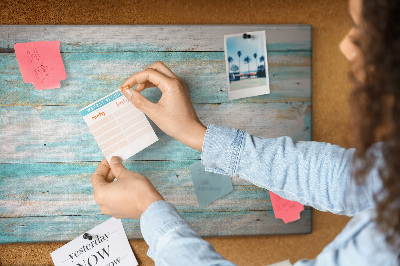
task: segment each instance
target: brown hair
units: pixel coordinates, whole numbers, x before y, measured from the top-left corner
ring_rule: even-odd
[[[387,243],[398,251],[400,250],[400,17],[400,0],[363,0],[362,9],[362,19],[363,23],[360,36],[362,37],[354,41],[362,53],[362,62],[359,66],[363,73],[363,79],[357,75],[357,65],[349,74],[354,88],[350,100],[354,122],[352,126],[353,132],[356,139],[356,154],[353,159],[362,164],[355,164],[354,177],[358,184],[362,184],[373,167],[377,158],[367,150],[378,141],[382,141],[382,157],[385,165],[379,169],[379,174],[382,181],[383,187],[374,197],[377,213],[375,220],[380,230],[386,237]]]

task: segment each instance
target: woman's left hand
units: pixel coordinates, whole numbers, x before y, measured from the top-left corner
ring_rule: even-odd
[[[143,213],[153,202],[164,199],[158,191],[157,191],[148,178],[140,174],[127,170],[122,163],[119,157],[112,157],[109,165],[106,159],[101,162],[95,171],[92,177],[92,184],[94,191],[94,200],[100,205],[100,209],[103,214],[112,216],[115,218],[126,218],[139,219]],[[113,182],[115,178],[118,179],[114,182]]]

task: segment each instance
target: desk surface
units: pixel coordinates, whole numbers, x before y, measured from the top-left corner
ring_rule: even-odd
[[[311,140],[311,27],[307,25],[270,26],[266,25],[200,26],[0,26],[0,124],[0,243],[59,241],[69,240],[109,218],[101,214],[98,205],[94,202],[90,178],[99,161],[103,158],[102,153],[79,113],[79,109],[115,90],[126,78],[158,60],[163,62],[187,83],[192,101],[201,121],[205,124],[213,123],[242,129],[251,134],[266,137],[290,136],[295,140]],[[274,217],[268,191],[264,190],[238,178],[232,178],[234,192],[203,208],[199,208],[190,175],[189,166],[200,159],[200,153],[187,147],[166,135],[152,124],[160,140],[126,162],[127,168],[146,175],[165,198],[177,208],[201,236],[240,235],[294,234],[311,232],[311,210],[308,206],[302,213],[299,221],[287,224]],[[223,35],[258,30],[266,30],[271,94],[232,101],[228,101],[223,46]],[[42,40],[61,40],[61,51],[68,79],[61,82],[61,89],[36,91],[32,85],[23,82],[13,48],[15,43]],[[138,220],[123,220],[128,238],[141,238]],[[160,92],[154,88],[143,93],[155,102],[160,96]]]

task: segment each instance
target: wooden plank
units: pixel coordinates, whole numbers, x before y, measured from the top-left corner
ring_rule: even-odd
[[[43,216],[86,215],[97,215],[101,214],[99,207],[93,200],[93,191],[91,187],[90,178],[88,178],[84,186],[80,187],[71,184],[63,188],[46,183],[33,180],[39,186],[26,189],[18,190],[12,189],[8,191],[0,190],[6,193],[0,197],[0,217],[12,217]],[[174,204],[181,213],[221,212],[223,211],[230,212],[236,217],[236,212],[245,211],[263,211],[272,209],[268,191],[254,185],[242,186],[234,186],[234,192],[222,198],[203,208],[199,207],[193,187],[161,186],[156,187],[168,202]],[[43,179],[40,177],[31,177],[37,179]],[[58,178],[53,178],[55,183]],[[154,176],[149,178],[154,181]]]
[[[0,108],[0,155],[0,163],[39,162],[65,162],[88,161],[99,161],[103,159],[103,154],[78,111],[79,108],[64,106],[43,106],[36,108],[28,106],[10,106]],[[241,129],[253,135],[264,137],[277,137],[285,135],[291,136],[295,140],[311,140],[311,103],[271,103],[267,104],[249,103],[238,104],[230,103],[212,105],[208,104],[195,104],[195,109],[201,121],[206,125],[211,123]],[[199,159],[201,153],[184,145],[162,132],[155,124],[151,122],[160,140],[131,158],[134,160],[168,160]]]
[[[61,89],[37,91],[32,84],[23,82],[18,63],[14,53],[0,53],[0,79],[3,84],[0,88],[0,105],[5,106],[69,105],[74,106],[85,106],[101,98],[115,90],[132,74],[142,71],[148,66],[159,60],[166,64],[175,73],[186,82],[193,103],[212,103],[235,102],[242,103],[299,102],[311,102],[311,52],[272,52],[268,53],[268,63],[271,94],[241,99],[228,102],[224,53],[220,52],[201,53],[197,52],[186,52],[162,53],[158,52],[148,53],[127,52],[101,53],[67,53],[62,55],[68,79],[61,81]],[[144,95],[155,103],[161,96],[161,92],[155,88],[144,92]]]
[[[311,233],[311,209],[305,209],[301,214],[300,220],[285,225],[282,220],[275,218],[272,211],[244,211],[234,215],[230,212],[213,212],[191,213],[182,213],[183,216],[197,233],[204,237],[209,236],[255,235],[288,234],[302,234]],[[26,242],[67,241],[69,241],[75,238],[111,217],[103,215],[83,216],[77,216],[30,217],[18,218],[0,218],[0,242],[3,243]],[[142,238],[138,220],[122,219],[125,231],[129,239],[135,239]]]
[[[97,215],[101,214],[99,207],[93,200],[93,192],[89,177],[84,186],[80,187],[69,184],[66,188],[62,188],[42,182],[40,183],[34,180],[38,186],[33,188],[18,190],[12,189],[7,191],[1,190],[6,193],[0,197],[0,217],[12,217],[43,216],[86,215]],[[242,186],[234,186],[234,192],[210,204],[203,208],[199,207],[193,187],[170,186],[155,187],[169,203],[173,203],[181,213],[221,212],[223,211],[230,212],[235,216],[236,212],[245,211],[263,211],[272,209],[268,191],[254,185]],[[58,178],[53,178],[55,183]],[[154,176],[149,178],[154,181]],[[42,179],[40,176],[35,179]],[[45,187],[38,187],[43,184]]]
[[[99,52],[132,51],[166,51],[170,52],[185,51],[224,51],[223,35],[253,31],[265,30],[268,51],[311,50],[311,25],[305,25],[183,25],[92,25],[0,25],[0,52],[13,52],[14,43],[20,42],[57,40],[61,42],[61,52]]]
[[[0,164],[0,181],[2,185],[0,189],[0,217],[53,216],[80,215],[101,215],[99,207],[93,200],[93,191],[90,179],[99,162],[89,162],[87,163],[52,163],[30,164]],[[125,163],[127,168],[147,176],[160,193],[182,213],[203,212],[216,212],[267,211],[272,209],[270,198],[268,191],[253,185],[249,182],[238,178],[232,178],[233,187],[234,191],[226,196],[202,208],[199,207],[194,190],[193,183],[190,175],[189,166],[197,161],[190,160],[188,161],[149,161],[129,162]],[[29,179],[29,187],[20,185]]]

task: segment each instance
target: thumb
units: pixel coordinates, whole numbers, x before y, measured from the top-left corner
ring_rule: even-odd
[[[141,111],[148,115],[148,114],[155,104],[150,101],[139,92],[135,90],[131,89],[124,89],[123,92],[124,96],[129,99],[132,104]]]
[[[123,178],[123,173],[126,171],[128,171],[122,163],[122,161],[120,157],[114,156],[110,159],[110,166],[111,170],[115,177],[115,178],[120,179],[122,176]]]
[[[110,170],[110,167],[109,167],[107,162],[106,159],[103,159],[101,163],[98,166],[93,175],[91,179],[92,181],[92,185],[95,191],[96,190],[100,187],[100,186],[108,184],[106,181],[106,177],[108,174]]]

